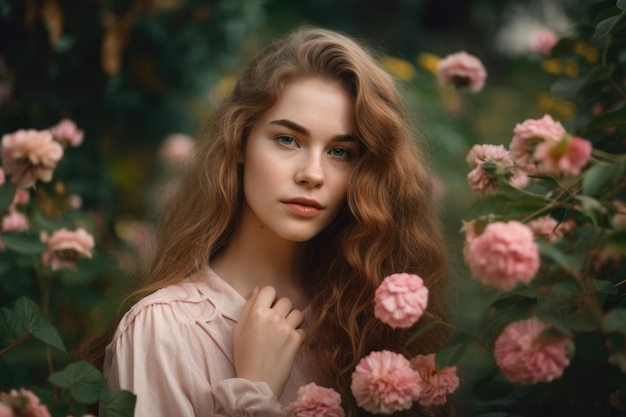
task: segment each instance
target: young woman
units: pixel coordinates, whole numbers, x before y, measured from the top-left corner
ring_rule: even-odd
[[[147,272],[144,286],[132,295],[138,302],[125,314],[107,348],[103,369],[110,387],[128,389],[137,394],[136,416],[281,416],[283,406],[295,400],[297,388],[310,382],[338,390],[349,410],[354,406],[349,380],[360,358],[375,350],[387,349],[411,355],[437,351],[443,342],[441,331],[431,330],[418,344],[404,345],[413,330],[392,330],[373,316],[373,294],[384,277],[395,272],[417,273],[430,289],[429,312],[442,314],[441,281],[445,267],[445,250],[432,204],[431,180],[423,152],[424,145],[415,138],[394,83],[364,48],[348,37],[323,29],[301,29],[265,47],[242,73],[233,91],[222,103],[180,189],[162,215],[154,261]],[[406,415],[427,415],[442,409],[418,410],[417,406]],[[428,323],[423,318],[416,327]]]

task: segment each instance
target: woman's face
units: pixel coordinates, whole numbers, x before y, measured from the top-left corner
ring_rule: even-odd
[[[339,84],[315,78],[307,78],[289,83],[284,89],[277,102],[258,119],[248,137],[242,157],[245,204],[243,208],[241,226],[249,226],[258,233],[272,233],[284,239],[301,242],[311,239],[331,223],[345,203],[347,187],[356,155],[356,144],[353,139],[353,107],[350,96]]]

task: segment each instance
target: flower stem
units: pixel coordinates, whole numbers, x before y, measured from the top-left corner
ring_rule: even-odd
[[[618,162],[622,160],[626,159],[626,154],[614,154],[606,152],[596,148],[593,148],[592,153],[593,156],[599,160],[605,162]]]
[[[33,337],[32,333],[30,333],[25,336],[19,339],[0,351],[0,356],[9,351],[13,349]]]

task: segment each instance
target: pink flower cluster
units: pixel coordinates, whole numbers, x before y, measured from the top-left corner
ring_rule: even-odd
[[[483,284],[507,291],[511,290],[520,283],[528,284],[535,275],[540,265],[539,251],[531,229],[518,221],[511,221],[507,222],[496,222],[487,225],[482,233],[472,238],[467,240],[464,252],[466,261],[473,276],[479,279]]]
[[[64,146],[77,146],[81,144],[83,139],[83,132],[77,128],[74,122],[64,118],[60,123],[47,130],[40,131],[34,130],[19,130],[13,133],[2,135],[2,160],[3,170],[0,176],[0,186],[5,180],[5,175],[11,175],[11,181],[20,188],[33,187],[38,180],[45,182],[51,181],[53,172],[64,153]]]
[[[12,134],[7,134],[2,137],[2,162],[5,174],[11,175],[12,182],[23,188],[34,186],[37,180],[47,182],[51,180],[53,172],[63,155],[63,147],[57,142],[53,140],[53,135],[48,131],[20,130]]]
[[[83,257],[88,258],[92,258],[92,250],[95,245],[93,237],[83,228],[79,228],[75,231],[70,231],[64,228],[55,231],[50,237],[45,232],[42,236],[42,241],[47,243],[47,247],[42,256],[43,265],[50,266],[53,271],[61,269],[75,269],[75,261],[79,258]]]
[[[481,195],[494,194],[499,192],[498,178],[505,180],[515,187],[520,188],[524,188],[528,185],[530,180],[526,173],[516,167],[508,151],[504,146],[500,145],[481,144],[473,146],[466,158],[468,164],[472,169],[467,176],[468,182],[474,193]]]
[[[428,300],[428,290],[424,285],[422,278],[414,274],[402,273],[396,273],[386,277],[377,289],[375,293],[375,305],[374,312],[375,316],[383,322],[394,328],[406,328],[412,326],[423,314],[427,306]]]
[[[318,386],[314,382],[298,388],[297,400],[286,406],[284,410],[287,417],[344,417],[345,413],[341,406],[341,396],[335,390]]]
[[[527,225],[532,231],[535,237],[545,239],[547,242],[552,243],[556,241],[566,233],[573,229],[574,225],[573,221],[569,221],[558,223],[556,220],[549,216],[542,216],[527,223]]]
[[[452,393],[459,387],[460,383],[456,366],[451,366],[441,369],[437,369],[435,361],[435,353],[425,355],[418,355],[410,361],[413,368],[417,370],[423,382],[423,387],[421,395],[418,401],[423,406],[434,405],[438,405],[446,403],[447,399],[447,395]]]
[[[438,370],[435,363],[435,354],[419,355],[409,361],[400,354],[384,350],[373,352],[362,358],[352,376],[352,383],[351,388],[358,406],[372,413],[391,414],[397,411],[409,409],[415,401],[424,406],[443,404],[447,401],[447,395],[455,391],[459,385],[456,367],[446,367]]]
[[[539,53],[545,56],[549,56],[551,54],[552,50],[557,43],[558,39],[554,32],[551,29],[543,28],[536,31],[533,35],[530,42],[530,47],[531,51]]]
[[[588,163],[592,148],[591,143],[583,139],[567,135],[563,126],[548,115],[540,119],[529,119],[515,126],[513,138],[510,145],[510,153],[515,163],[529,174],[539,173],[549,175],[557,175],[561,174],[572,175],[578,175],[582,168]]]
[[[0,393],[0,417],[49,417],[51,416],[47,408],[44,404],[41,404],[39,398],[31,391],[24,389],[12,390],[8,393]]]
[[[484,86],[487,74],[482,62],[476,57],[463,51],[458,53],[450,54],[438,62],[437,73],[439,84],[444,87],[449,87],[462,88],[466,87],[473,92],[481,91]]]
[[[507,326],[495,342],[494,355],[496,363],[503,374],[509,381],[520,384],[532,384],[551,381],[561,376],[565,367],[569,365],[569,359],[567,355],[567,347],[569,343],[569,339],[565,337],[542,337],[542,332],[552,326],[536,318],[532,318],[511,323]]]
[[[8,208],[8,213],[3,216],[0,231],[3,232],[18,232],[27,231],[30,225],[27,217],[22,213],[18,211],[17,206],[25,204],[30,200],[30,196],[27,190],[22,189],[18,189],[15,194],[12,202]],[[0,250],[4,250],[5,246],[0,237]],[[0,173],[2,170],[0,167]]]
[[[422,389],[420,374],[412,368],[410,362],[400,354],[384,350],[373,352],[361,359],[352,375],[351,390],[357,402],[358,406],[372,413],[391,414],[397,411],[409,409],[420,396]]]
[[[77,147],[82,143],[84,135],[83,131],[77,128],[76,124],[72,121],[68,119],[63,119],[56,125],[51,128],[50,129],[53,136],[57,141],[66,146],[70,146]]]
[[[171,165],[183,165],[190,157],[194,148],[194,139],[187,135],[178,133],[170,135],[166,138],[160,148],[159,152],[164,161]]]
[[[565,136],[561,141],[556,143],[544,142],[537,144],[533,156],[538,165],[538,171],[543,174],[554,175],[564,174],[573,175],[578,175],[587,163],[591,155],[592,147],[590,142],[581,138]]]

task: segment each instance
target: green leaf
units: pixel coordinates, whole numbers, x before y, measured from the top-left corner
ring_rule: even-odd
[[[533,213],[546,206],[546,202],[534,200],[529,201],[523,200],[519,200],[507,204],[502,211],[502,214],[508,218],[513,219],[519,219],[520,217],[524,217]]]
[[[435,356],[435,362],[438,369],[444,368],[448,366],[453,366],[457,364],[470,343],[472,343],[471,336],[470,334],[465,333],[456,336],[463,340],[463,341],[459,343],[451,345],[437,352]]]
[[[13,201],[15,195],[15,191],[11,185],[7,180],[0,188],[0,213],[4,213],[4,212]]]
[[[606,19],[600,22],[596,25],[595,32],[596,37],[601,38],[609,34],[623,17],[626,16],[626,12],[622,12],[621,14]]]
[[[626,0],[618,0],[616,5],[617,7],[618,8],[622,10],[626,10]]]
[[[136,400],[136,395],[129,391],[123,390],[117,390],[115,391],[105,392],[101,397],[101,417],[131,417],[134,415],[134,411]]]
[[[603,320],[602,326],[604,331],[608,333],[616,332],[619,333],[626,334],[626,308],[615,308],[607,313]]]
[[[524,200],[527,204],[531,203],[542,204],[546,204],[550,201],[544,197],[546,196],[531,193],[527,191],[518,189],[509,184],[505,181],[498,179],[498,184],[503,194],[504,195],[512,200]]]
[[[7,233],[2,235],[2,240],[9,249],[24,255],[36,255],[41,254],[46,250],[46,245],[37,237],[33,235]]]
[[[626,160],[622,160],[611,164],[595,164],[586,171],[583,178],[582,189],[584,194],[589,195],[600,195],[606,192],[609,188],[617,183],[623,177],[626,172]]]
[[[598,129],[614,127],[618,128],[622,128],[626,127],[626,106],[622,106],[621,108],[608,112],[596,117],[589,122],[583,131],[583,135],[586,135],[591,132]]]
[[[571,279],[566,281],[556,283],[550,290],[550,295],[557,300],[566,298],[570,298],[572,296],[577,296],[583,294],[583,289],[579,282],[575,280]]]
[[[582,78],[572,79],[568,79],[564,78],[556,81],[550,88],[550,95],[562,99],[568,99],[576,96],[583,87],[586,81]]]
[[[610,295],[619,293],[618,289],[612,282],[604,280],[598,279],[592,279],[591,282],[598,292],[602,294],[608,294]]]
[[[578,195],[574,197],[581,203],[582,209],[582,213],[589,218],[592,222],[595,228],[599,228],[600,221],[599,217],[603,216],[607,214],[607,210],[599,201],[592,197],[584,195]]]
[[[553,261],[568,271],[579,271],[582,266],[583,258],[579,256],[569,256],[552,245],[541,242],[538,242],[539,250],[540,254],[544,257]]]
[[[8,316],[8,322],[15,339],[31,334],[37,339],[48,345],[67,353],[67,351],[57,330],[42,316],[38,306],[33,301],[26,297],[20,297],[15,302],[12,309],[3,309],[3,314]]]
[[[41,341],[46,344],[56,348],[63,352],[67,352],[61,337],[57,330],[53,325],[42,318],[32,333],[35,338]]]
[[[68,365],[61,371],[51,374],[49,378],[50,382],[58,386],[69,390],[70,396],[79,402],[86,404],[95,403],[99,398],[103,389],[105,389],[105,381],[103,375],[92,365],[86,362],[76,362]]]
[[[551,324],[556,332],[563,335],[567,335],[571,334],[570,328],[563,323],[561,319],[560,314],[556,312],[551,309],[548,303],[546,303],[540,308],[536,309],[535,315],[538,319]]]
[[[468,212],[466,218],[473,219],[489,213],[497,213],[501,211],[503,206],[510,200],[501,195],[491,195],[484,197],[480,198],[473,203]]]
[[[557,81],[550,87],[550,94],[558,98],[565,99],[574,98],[586,87],[600,81],[609,79],[615,70],[613,63],[608,65],[596,66],[584,77],[573,79],[564,78]]]
[[[499,310],[511,308],[516,306],[521,305],[525,308],[535,304],[537,300],[534,298],[522,295],[516,294],[515,293],[511,294],[507,293],[508,294],[504,294],[491,303],[490,307]]]

